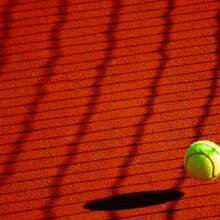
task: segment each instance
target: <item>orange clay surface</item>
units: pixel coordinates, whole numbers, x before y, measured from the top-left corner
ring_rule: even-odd
[[[159,220],[220,219],[220,181],[200,182],[190,178],[183,168],[183,156],[186,148],[193,142],[200,139],[209,139],[219,144],[220,137],[220,2],[216,0],[166,0],[37,0],[0,0],[0,220],[44,220],[48,219],[69,220]],[[177,190],[185,195],[176,200],[161,202],[159,196],[156,204],[143,204],[139,207],[127,209],[92,210],[85,207],[87,203],[97,199],[140,192],[151,192],[157,190]]]

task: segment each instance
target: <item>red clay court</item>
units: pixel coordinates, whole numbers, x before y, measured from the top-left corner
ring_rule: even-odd
[[[0,220],[188,220],[220,220],[220,178],[210,182],[200,182],[190,178],[183,168],[183,156],[187,147],[194,141],[206,139],[220,144],[220,2],[216,0],[47,0],[0,0],[0,171]]]

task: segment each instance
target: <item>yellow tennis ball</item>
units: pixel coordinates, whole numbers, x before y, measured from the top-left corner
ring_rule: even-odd
[[[189,147],[186,151],[184,157],[184,165],[190,176],[196,179],[201,180],[213,180],[219,176],[220,176],[220,147],[216,144],[210,141],[204,140],[203,141],[199,141],[195,142],[189,146]]]

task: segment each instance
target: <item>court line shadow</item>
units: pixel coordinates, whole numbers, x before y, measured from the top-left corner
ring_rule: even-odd
[[[123,210],[139,208],[151,206],[160,204],[176,200],[180,198],[185,195],[181,192],[176,190],[159,190],[157,191],[146,191],[130,193],[125,194],[115,195],[108,197],[90,201],[84,205],[85,210],[86,209],[93,210]]]
[[[2,190],[1,189],[4,185],[8,178],[9,179],[15,172],[15,165],[18,160],[19,156],[22,151],[23,147],[34,128],[33,126],[33,122],[38,112],[38,108],[41,101],[47,94],[46,86],[50,79],[55,73],[54,68],[52,67],[57,61],[61,55],[61,53],[59,47],[56,47],[56,49],[52,49],[58,44],[57,42],[59,38],[59,34],[62,27],[66,20],[66,16],[62,16],[54,25],[51,29],[50,37],[51,43],[51,56],[46,65],[49,67],[45,69],[45,74],[46,76],[42,78],[39,82],[40,87],[38,87],[36,92],[37,96],[33,98],[33,99],[27,108],[27,112],[22,123],[21,122],[22,127],[21,129],[22,131],[19,136],[15,140],[11,150],[6,159],[6,161],[14,161],[11,163],[7,163],[4,168],[3,172],[0,175],[0,191]],[[63,3],[63,1],[60,2]],[[62,10],[63,12],[63,7]]]
[[[199,121],[198,122],[194,132],[195,134],[192,143],[199,140],[203,135],[203,129],[207,119],[208,118],[210,114],[211,106],[215,97],[216,91],[217,93],[217,88],[218,78],[220,66],[220,62],[216,61],[216,65],[213,69],[213,77],[212,75],[213,80],[211,81],[210,88],[210,94],[208,98],[206,103],[204,105],[203,109],[203,113]],[[217,43],[218,41],[218,45],[216,49],[216,54],[217,60],[219,60],[220,58],[220,11],[220,7],[216,16],[216,20],[218,25],[218,28],[215,34],[215,39]],[[181,177],[175,184],[172,189],[180,189],[185,180],[186,172],[183,166],[179,176]],[[174,211],[177,204],[175,203],[169,207],[167,211],[166,220],[174,220],[175,211]]]
[[[152,81],[152,85],[150,88],[150,98],[146,101],[145,106],[146,108],[144,116],[142,117],[138,123],[136,132],[135,133],[134,138],[132,141],[131,147],[128,153],[128,155],[124,160],[121,166],[122,167],[119,172],[119,174],[120,178],[119,178],[114,182],[110,188],[112,192],[112,195],[116,195],[120,193],[119,192],[118,188],[122,183],[125,179],[128,174],[129,170],[129,166],[132,162],[137,154],[139,145],[144,134],[146,121],[150,118],[154,111],[154,103],[158,95],[158,86],[159,82],[163,75],[165,66],[169,60],[169,57],[166,52],[167,45],[169,44],[170,40],[170,33],[172,26],[173,25],[166,25],[172,23],[171,16],[171,14],[174,8],[174,1],[170,0],[168,4],[166,9],[162,17],[164,17],[164,21],[165,25],[164,29],[162,33],[163,37],[161,44],[158,50],[162,59],[160,60],[158,69],[157,70],[156,74]],[[114,209],[109,215],[110,215],[110,219],[115,219],[115,220],[119,219]],[[148,89],[148,86],[146,86],[146,89]]]
[[[3,12],[3,18],[1,32],[2,30],[2,36],[4,36],[4,38],[2,40],[0,37],[0,76],[1,76],[5,73],[2,73],[2,70],[4,66],[7,61],[7,55],[5,54],[5,50],[7,41],[10,37],[10,27],[13,21],[12,11],[16,4],[14,0],[9,0]],[[8,174],[9,176],[13,171],[12,165],[6,165],[3,169],[3,170],[0,174],[0,193],[2,188],[5,182],[8,178]],[[8,161],[8,158],[10,161],[10,158],[9,157],[5,159]],[[14,153],[15,147],[14,150],[12,150]]]
[[[102,82],[107,72],[108,65],[111,61],[114,49],[116,45],[116,38],[114,33],[119,22],[119,14],[121,7],[121,1],[117,0],[113,0],[113,7],[112,11],[109,16],[110,20],[106,32],[106,36],[108,43],[105,49],[104,58],[101,64],[96,67],[97,74],[94,78],[94,82],[92,87],[93,89],[92,95],[89,98],[88,103],[86,109],[86,114],[83,115],[81,120],[80,120],[78,129],[76,133],[76,138],[68,145],[69,149],[68,150],[67,157],[60,167],[60,168],[57,172],[56,176],[54,177],[53,184],[51,187],[51,192],[48,200],[44,208],[44,215],[43,220],[49,219],[53,219],[54,213],[53,208],[56,202],[59,198],[59,188],[62,182],[67,174],[68,169],[77,155],[78,148],[81,142],[85,136],[85,134],[88,129],[89,124],[95,112],[96,104],[98,102],[101,91],[102,86]]]

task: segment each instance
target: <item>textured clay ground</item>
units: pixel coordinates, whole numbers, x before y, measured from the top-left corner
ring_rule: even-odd
[[[220,2],[216,0],[166,0],[42,0],[0,0],[0,7],[0,220],[44,220],[48,219],[71,220],[165,220],[220,219],[220,181],[201,182],[191,179],[183,168],[183,157],[185,149],[195,140],[206,139],[220,143]],[[91,209],[91,201],[106,198],[103,202],[95,201]],[[109,199],[111,204],[107,208],[103,206]]]

